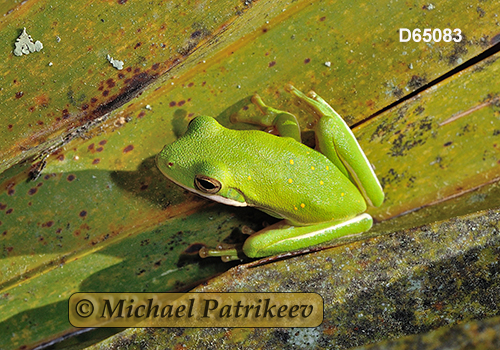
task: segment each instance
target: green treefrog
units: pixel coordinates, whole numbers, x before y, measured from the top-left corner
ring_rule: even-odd
[[[296,97],[297,102],[311,111],[316,117],[314,128],[316,139],[316,151],[301,143],[300,127],[294,115],[265,105],[258,95],[253,96],[252,103],[261,111],[263,115],[238,117],[236,121],[274,128],[279,136],[259,130],[234,130],[223,127],[214,118],[206,116],[197,117],[191,121],[185,134],[172,144],[165,146],[156,159],[158,168],[168,179],[187,190],[217,202],[238,207],[251,206],[283,220],[252,234],[245,242],[242,250],[247,257],[264,257],[299,250],[344,236],[357,234],[372,228],[372,217],[364,212],[368,205],[380,206],[384,199],[383,190],[370,164],[349,127],[327,102],[312,91],[306,95],[290,85],[284,88]],[[221,256],[226,261],[238,258],[236,249],[209,249],[200,250],[201,256]]]

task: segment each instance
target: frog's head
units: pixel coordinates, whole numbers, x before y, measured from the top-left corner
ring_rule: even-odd
[[[190,122],[187,132],[181,138],[169,145],[166,145],[156,158],[156,163],[160,171],[171,181],[189,191],[218,202],[234,206],[247,206],[244,196],[231,185],[231,178],[220,156],[221,152],[227,152],[227,149],[222,149],[218,146],[220,135],[225,129],[213,117],[197,117]]]

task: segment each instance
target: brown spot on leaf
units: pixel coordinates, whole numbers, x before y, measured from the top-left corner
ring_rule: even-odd
[[[134,46],[134,49],[136,49],[142,45],[142,44],[143,43],[139,42],[135,44],[137,45]]]
[[[10,189],[9,189],[7,193],[8,193],[9,196],[13,196],[15,194],[15,190],[12,188]]]
[[[47,107],[49,102],[49,98],[46,94],[42,94],[35,97],[34,100],[36,104],[37,105],[43,107]]]
[[[62,161],[64,160],[65,156],[62,154],[58,156],[57,159],[57,160]]]
[[[271,62],[267,65],[270,67],[274,67],[272,66],[276,65],[276,62],[274,61]]]
[[[86,110],[90,107],[89,106],[88,104],[83,104],[81,108],[83,109],[81,110]]]
[[[134,149],[133,145],[129,145],[123,149],[123,153],[127,153],[133,150]]]
[[[125,76],[123,73],[118,73],[118,79],[123,79]]]
[[[305,64],[307,64],[311,61],[310,58],[306,58],[304,61]]]
[[[324,16],[320,18],[320,21],[323,21],[327,18]]]
[[[99,106],[93,113],[93,117],[101,116],[116,108],[121,106],[132,98],[138,95],[143,87],[147,85],[150,81],[157,77],[154,75],[150,75],[145,72],[138,74],[130,79],[126,79],[124,82],[128,85],[123,87],[118,95],[117,95],[108,102]]]
[[[91,100],[91,104],[93,104],[97,102],[98,100],[98,99],[94,97],[92,98],[91,98],[90,102]]]
[[[102,152],[103,151],[103,147],[99,147],[95,150],[98,152]]]
[[[117,0],[118,4],[124,4],[128,1],[126,0],[118,0],[118,2]]]
[[[62,118],[65,119],[69,118],[70,116],[69,111],[66,109],[65,108],[62,112]]]
[[[194,31],[191,35],[191,39],[194,39],[198,37],[202,36],[202,32],[201,30],[198,30]]]
[[[28,195],[32,196],[33,195],[37,193],[38,189],[36,188],[30,188],[28,191]]]
[[[71,174],[69,175],[68,175],[67,179],[70,183],[71,182],[76,178],[75,175]]]
[[[148,184],[143,184],[140,188],[141,192],[142,191],[146,190],[149,186]]]
[[[139,118],[139,119],[145,116],[146,115],[145,111],[141,111],[138,115],[137,118]]]
[[[175,101],[171,101],[169,104],[170,107],[172,107],[176,106],[176,102]]]
[[[45,223],[42,223],[42,227],[49,227],[49,228],[53,226],[54,222],[55,221],[49,221]]]
[[[113,79],[111,78],[107,80],[106,83],[107,84],[109,88],[111,88],[115,86],[115,83]]]
[[[91,143],[88,147],[87,146],[88,150],[93,150],[95,145],[94,144],[93,142],[92,145]]]
[[[188,87],[190,87],[194,86],[194,83],[192,82],[191,81],[188,85]]]
[[[447,142],[444,144],[444,147],[450,146],[453,142],[451,141]]]
[[[155,70],[159,69],[160,66],[159,63],[156,63],[152,65],[152,69]]]
[[[182,100],[178,102],[178,106],[181,106],[185,104],[185,100]]]
[[[87,211],[83,210],[79,213],[80,218],[81,217],[86,217],[87,213]]]
[[[94,165],[99,163],[100,161],[100,159],[99,158],[95,158],[92,163],[93,165],[94,163]]]
[[[18,99],[21,98],[24,94],[24,92],[23,91],[19,91],[20,92],[16,92],[15,96],[17,100]]]
[[[106,97],[107,96],[109,95],[109,90],[105,90],[104,92],[103,90],[102,96]]]
[[[7,206],[6,204],[0,203],[0,210],[5,210]]]
[[[104,146],[107,142],[107,140],[101,140],[99,143],[99,145]]]
[[[11,214],[13,212],[13,208],[9,208],[6,212],[6,214]]]

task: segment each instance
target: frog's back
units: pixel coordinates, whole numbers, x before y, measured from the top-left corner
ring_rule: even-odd
[[[227,185],[232,186],[244,195],[248,204],[287,219],[294,224],[306,224],[341,219],[356,215],[366,210],[366,204],[358,189],[335,166],[326,156],[290,138],[276,136],[260,131],[243,131],[231,130],[230,135],[225,135],[230,139],[238,141],[230,152],[231,156],[225,161],[227,169],[231,175],[231,181]]]

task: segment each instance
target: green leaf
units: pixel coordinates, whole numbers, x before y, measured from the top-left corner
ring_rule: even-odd
[[[296,113],[305,131],[312,117],[301,112],[282,88],[289,81],[302,90],[313,89],[349,121],[383,184],[387,199],[381,208],[369,211],[382,224],[366,237],[499,206],[497,192],[485,186],[499,180],[498,53],[464,70],[454,68],[490,49],[499,41],[494,2],[445,2],[432,4],[334,1],[218,1],[197,3],[173,2],[32,0],[3,2],[0,37],[5,44],[0,76],[3,118],[0,124],[0,210],[0,239],[2,251],[0,266],[0,333],[0,349],[29,348],[75,331],[67,321],[67,298],[76,291],[164,291],[185,290],[232,267],[213,260],[200,260],[195,253],[202,245],[212,246],[228,238],[236,240],[242,224],[258,230],[269,218],[262,213],[209,203],[188,194],[166,180],[154,166],[154,155],[184,132],[189,120],[196,115],[213,115],[227,125],[231,114],[256,112],[251,108],[245,110],[251,95],[258,92],[269,105]],[[461,43],[400,43],[398,29],[403,28],[460,28],[465,38]],[[44,44],[41,51],[15,57],[15,42],[25,27],[28,35]],[[30,172],[45,153],[50,155],[39,179],[27,182]],[[125,62],[122,71],[112,67],[106,56]],[[287,285],[284,279],[273,279],[269,292]],[[301,275],[300,265],[291,262],[287,267],[296,275]],[[438,84],[426,85],[451,71],[455,73]],[[251,335],[250,331],[239,331],[239,340]],[[264,271],[273,272],[276,264],[269,264]],[[410,99],[396,103],[416,90]]]

